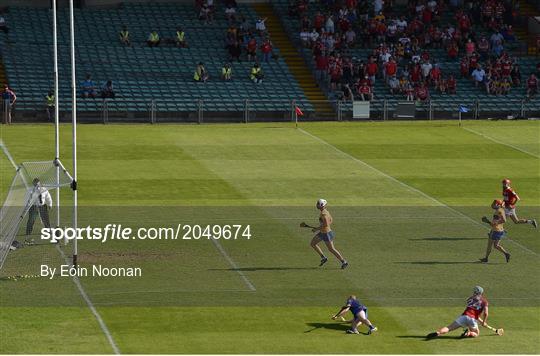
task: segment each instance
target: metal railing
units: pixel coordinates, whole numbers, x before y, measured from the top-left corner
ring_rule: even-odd
[[[304,99],[280,100],[236,99],[225,100],[207,99],[184,100],[147,99],[135,100],[109,99],[79,99],[77,103],[78,107],[78,117],[81,122],[100,122],[105,124],[119,122],[161,123],[166,122],[191,123],[219,123],[236,122],[240,123],[259,122],[286,122],[295,121],[297,106],[304,115],[298,116],[298,121],[397,120],[402,119],[419,120],[458,119],[477,119],[536,118],[540,117],[540,99],[536,98],[531,100],[509,99],[502,96],[483,99],[472,99],[462,102],[458,102],[449,98],[445,100],[433,100],[426,102],[408,102],[409,110],[413,110],[412,114],[402,115],[407,103],[403,100],[371,100],[369,108],[369,115],[359,118],[355,117],[352,102],[333,100],[308,101]],[[41,101],[20,100],[11,109],[14,122],[31,122],[48,121],[47,106]],[[71,104],[64,100],[60,105],[60,121],[71,121]],[[2,118],[5,123],[10,112],[2,100]],[[465,108],[460,116],[460,107]]]

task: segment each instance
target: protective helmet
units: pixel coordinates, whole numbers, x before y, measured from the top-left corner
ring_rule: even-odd
[[[326,200],[321,198],[321,199],[318,200],[316,205],[318,209],[325,207],[327,205],[327,201]]]
[[[478,295],[483,294],[484,292],[483,288],[480,286],[475,286],[473,289],[473,294]]]
[[[504,205],[504,201],[497,199],[496,199],[492,202],[492,206],[499,208],[497,207],[503,207]]]

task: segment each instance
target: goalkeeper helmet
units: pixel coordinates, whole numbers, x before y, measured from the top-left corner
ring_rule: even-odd
[[[318,209],[320,209],[326,206],[327,205],[327,201],[324,199],[320,199],[318,200],[316,205]]]
[[[473,294],[476,295],[480,295],[484,293],[484,291],[482,287],[480,286],[475,286],[473,289]]]

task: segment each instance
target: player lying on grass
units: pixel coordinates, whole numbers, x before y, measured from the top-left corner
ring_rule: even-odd
[[[535,219],[520,219],[517,215],[515,206],[520,199],[516,192],[510,187],[511,181],[508,179],[504,179],[502,182],[502,193],[504,200],[505,214],[511,218],[515,224],[530,224],[537,228],[537,223]]]
[[[332,317],[333,321],[334,320],[344,317],[342,316],[350,310],[353,315],[353,319],[351,321],[351,328],[346,331],[349,334],[359,334],[358,327],[363,324],[367,325],[369,329],[367,334],[369,335],[375,331],[377,331],[377,327],[373,326],[368,317],[368,312],[367,307],[358,300],[356,296],[352,295],[347,299],[346,303],[337,314]]]
[[[323,240],[329,251],[336,256],[341,263],[342,270],[348,266],[348,262],[344,259],[339,251],[335,247],[333,241],[335,235],[331,228],[331,226],[333,219],[326,207],[328,202],[324,199],[318,199],[316,206],[320,211],[319,220],[319,227],[312,227],[303,222],[299,225],[302,227],[308,227],[312,228],[312,232],[318,232],[311,240],[311,246],[319,255],[321,257],[320,266],[324,265],[328,260],[318,245]]]
[[[475,286],[473,289],[473,295],[467,299],[466,304],[467,305],[465,311],[454,321],[449,325],[427,335],[426,338],[429,339],[435,338],[457,329],[461,327],[465,328],[461,336],[464,337],[478,337],[480,332],[478,326],[478,319],[483,315],[482,325],[487,326],[488,310],[488,302],[483,293],[484,293],[483,288],[479,286]]]
[[[506,217],[504,209],[504,202],[500,200],[494,200],[491,206],[495,211],[493,215],[493,219],[490,221],[485,215],[482,219],[482,221],[490,225],[491,229],[488,235],[488,241],[487,245],[486,254],[484,258],[480,258],[480,262],[487,263],[488,259],[493,247],[498,250],[505,255],[506,262],[509,262],[511,256],[500,244],[500,240],[506,235],[506,231],[504,229],[504,224],[506,221]]]

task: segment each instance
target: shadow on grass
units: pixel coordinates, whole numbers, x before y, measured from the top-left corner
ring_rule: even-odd
[[[481,264],[481,262],[479,261],[410,261],[406,262],[394,262],[397,264],[407,264],[426,265],[447,265],[468,264]]]
[[[486,238],[482,238],[478,237],[479,238],[459,237],[428,237],[424,238],[420,238],[408,239],[411,241],[462,241],[481,240],[486,240]]]
[[[334,322],[324,323],[316,322],[318,323],[307,323],[305,324],[312,328],[310,329],[305,331],[304,333],[308,333],[318,329],[321,329],[336,330],[344,332],[350,328],[350,323],[338,323]],[[367,335],[367,332],[360,332],[360,334]]]
[[[423,341],[431,341],[439,339],[464,339],[457,335],[458,336],[447,335],[439,336],[435,338],[429,339],[426,338],[426,335],[400,335],[395,337],[398,337],[396,338],[413,339],[419,339]]]
[[[319,269],[319,267],[245,267],[241,268],[233,268],[213,269],[209,269],[209,271],[272,271],[293,270],[312,270]]]

